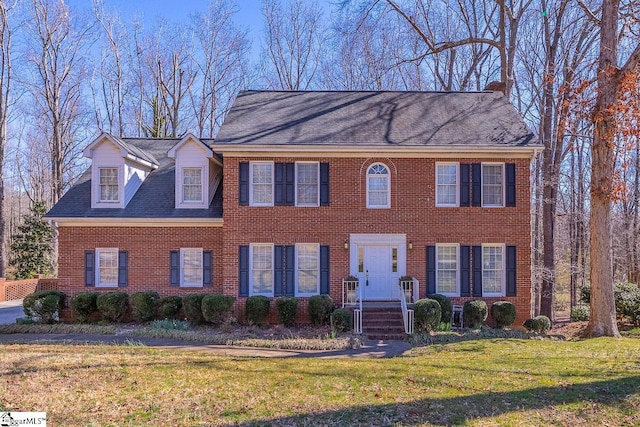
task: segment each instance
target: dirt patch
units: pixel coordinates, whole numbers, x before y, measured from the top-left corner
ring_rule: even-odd
[[[580,339],[585,330],[587,326],[588,322],[561,322],[557,323],[553,326],[549,332],[549,335],[556,335],[563,336],[565,339],[570,340]]]

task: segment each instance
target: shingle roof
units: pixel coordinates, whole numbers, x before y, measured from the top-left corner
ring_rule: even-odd
[[[409,92],[279,91],[241,91],[237,97],[216,138],[215,144],[275,145],[418,146],[500,146],[511,147],[537,145],[536,138],[515,109],[500,92]]]
[[[135,139],[125,138],[120,141],[140,152],[144,152],[160,166],[150,173],[126,207],[122,209],[91,209],[91,169],[87,170],[74,185],[45,216],[51,218],[222,218],[222,185],[220,185],[208,209],[175,209],[175,161],[167,157],[167,151],[181,140],[177,139]],[[206,145],[211,146],[211,140],[203,140]]]

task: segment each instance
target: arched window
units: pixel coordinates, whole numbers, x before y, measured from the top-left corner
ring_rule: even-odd
[[[367,208],[390,208],[390,175],[389,170],[384,164],[376,163],[369,167],[367,171]]]

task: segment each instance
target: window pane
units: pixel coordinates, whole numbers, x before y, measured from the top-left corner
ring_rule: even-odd
[[[202,172],[201,168],[183,168],[183,201],[202,201]]]
[[[310,204],[314,205],[318,204],[318,163],[297,163],[297,180],[296,184],[297,194],[297,204]]]
[[[482,196],[483,200],[482,201],[483,205],[494,206],[502,206],[503,202],[503,176],[502,172],[503,170],[502,165],[482,165]]]
[[[253,203],[258,204],[269,204],[273,203],[272,190],[273,192],[272,171],[272,164],[268,163],[259,163],[255,164],[252,164],[252,187]]]
[[[318,270],[298,270],[298,293],[306,293],[310,294],[314,293],[318,293]]]
[[[99,192],[100,190],[99,199],[101,201],[118,201],[118,175],[117,168],[99,168]]]
[[[100,284],[116,284],[118,275],[118,251],[99,251],[99,272]]]
[[[385,207],[389,205],[389,174],[388,170],[384,165],[377,164],[370,167],[367,172],[367,194],[368,206],[380,206]]]
[[[298,293],[318,293],[319,264],[318,253],[318,245],[312,244],[299,244],[297,247],[297,254],[298,258],[297,263],[297,277]]]
[[[437,291],[443,293],[449,293],[453,294],[457,292],[457,246],[437,246]]]
[[[273,251],[271,246],[252,246],[252,281],[253,293],[258,294],[270,294],[273,290]]]
[[[201,285],[203,280],[202,263],[202,249],[198,248],[186,248],[188,249],[182,249],[182,252],[183,284],[196,284]]]
[[[483,292],[490,293],[502,293],[503,264],[503,247],[499,246],[487,246],[483,248]]]

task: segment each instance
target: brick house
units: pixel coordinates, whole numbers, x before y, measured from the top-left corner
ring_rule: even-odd
[[[122,288],[128,292],[155,290],[162,296],[207,292],[234,295],[239,318],[243,316],[245,297],[253,295],[300,297],[299,321],[306,321],[306,303],[311,295],[329,294],[338,306],[348,300],[342,279],[357,276],[364,301],[398,299],[398,279],[406,274],[414,277],[413,300],[434,293],[446,294],[457,304],[469,299],[508,300],[516,304],[519,323],[531,315],[530,238],[530,162],[542,148],[509,101],[499,92],[302,92],[241,91],[214,141],[189,134],[180,139],[121,139],[104,133],[83,151],[93,164],[46,216],[59,230],[59,288],[70,295],[90,289],[106,291]]]

